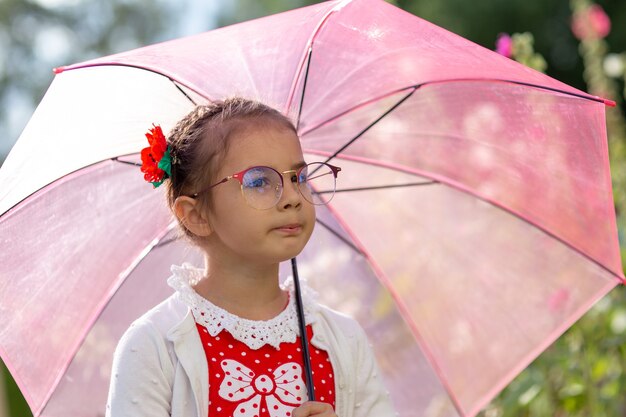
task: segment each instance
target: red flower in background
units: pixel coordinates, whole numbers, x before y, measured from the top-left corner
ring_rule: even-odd
[[[158,182],[162,180],[165,172],[157,166],[163,157],[167,149],[166,139],[159,125],[152,125],[155,126],[146,133],[146,137],[151,145],[141,150],[141,155],[142,163],[141,170],[144,174],[144,180],[151,182]]]
[[[571,27],[573,33],[578,40],[591,39],[600,39],[605,37],[609,34],[611,27],[611,22],[609,17],[600,5],[594,4],[581,11],[576,12],[572,18]]]

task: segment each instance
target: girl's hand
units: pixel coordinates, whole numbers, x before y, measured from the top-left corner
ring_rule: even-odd
[[[327,403],[310,401],[304,403],[298,407],[294,409],[293,413],[293,417],[337,417],[331,405]]]

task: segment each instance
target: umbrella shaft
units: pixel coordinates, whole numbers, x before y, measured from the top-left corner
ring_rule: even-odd
[[[292,266],[297,310],[302,348],[303,360],[308,396],[309,401],[315,401],[315,397],[310,358],[308,341],[301,293],[297,269],[296,258],[291,258]]]

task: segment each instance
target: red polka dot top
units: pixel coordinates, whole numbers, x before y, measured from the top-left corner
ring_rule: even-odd
[[[168,283],[178,291],[181,297],[191,308],[206,356],[209,374],[209,401],[208,416],[255,417],[291,417],[294,408],[308,399],[304,373],[303,358],[293,291],[289,282],[284,286],[290,290],[290,300],[287,306],[279,315],[267,321],[256,321],[240,318],[216,306],[195,292],[192,287],[203,275],[203,270],[189,267],[184,275],[180,273]],[[335,385],[333,369],[327,352],[311,344],[314,301],[312,290],[302,283],[304,309],[316,400],[335,405]]]
[[[203,325],[197,324],[207,358],[209,370],[209,415],[241,417],[290,417],[294,408],[308,399],[304,379],[303,362],[300,338],[295,342],[284,342],[280,344],[279,349],[267,344],[255,350],[235,338],[226,330],[213,337]],[[334,375],[327,353],[310,345],[311,361],[316,399],[330,404],[334,407]],[[309,324],[307,330],[309,342],[312,336],[312,328]]]

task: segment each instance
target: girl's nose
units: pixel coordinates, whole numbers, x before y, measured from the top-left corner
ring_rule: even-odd
[[[284,184],[283,191],[281,198],[279,202],[279,206],[283,209],[287,209],[291,207],[299,208],[302,203],[302,196],[298,188],[298,183],[290,178],[285,180]]]

